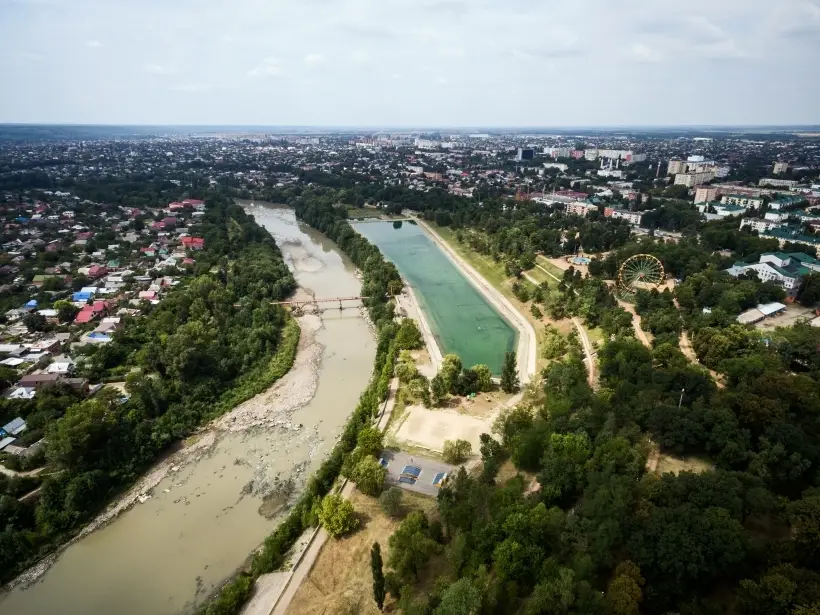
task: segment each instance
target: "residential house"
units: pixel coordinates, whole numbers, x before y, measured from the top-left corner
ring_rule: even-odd
[[[204,239],[199,237],[183,237],[181,241],[183,246],[187,249],[198,250],[204,249]]]

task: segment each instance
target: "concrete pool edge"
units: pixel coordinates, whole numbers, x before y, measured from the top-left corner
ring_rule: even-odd
[[[425,221],[415,217],[416,223],[442,251],[460,272],[502,317],[518,331],[518,341],[516,354],[520,381],[522,385],[530,381],[536,373],[536,348],[537,340],[535,330],[529,322],[501,292],[490,284],[484,277],[454,251]],[[419,310],[421,317],[425,318],[423,310]]]
[[[402,277],[407,293],[407,302],[405,305],[404,296],[404,292],[396,298],[398,303],[411,319],[418,321],[417,322],[430,358],[431,363],[435,372],[439,370],[443,357],[440,347],[430,326],[425,313],[420,304],[414,290],[408,281]]]

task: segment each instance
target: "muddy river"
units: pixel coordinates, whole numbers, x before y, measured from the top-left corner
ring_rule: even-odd
[[[291,493],[283,484],[293,481],[291,502],[334,444],[369,377],[375,350],[374,334],[357,309],[334,309],[304,318],[302,338],[295,368],[276,386],[231,413],[153,473],[164,478],[146,485],[139,502],[106,526],[72,543],[36,583],[25,589],[15,589],[0,598],[0,615],[155,615],[191,612],[224,578],[231,574],[276,526],[278,516],[274,514],[283,493]],[[246,203],[249,212],[274,235],[302,289],[319,297],[359,295],[360,285],[353,266],[327,238],[296,222],[292,210]]]

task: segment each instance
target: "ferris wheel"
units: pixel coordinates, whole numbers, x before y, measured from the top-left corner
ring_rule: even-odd
[[[664,268],[660,260],[650,254],[637,254],[623,262],[618,272],[618,291],[625,298],[634,296],[635,292],[640,289],[648,290],[660,286],[665,278]]]

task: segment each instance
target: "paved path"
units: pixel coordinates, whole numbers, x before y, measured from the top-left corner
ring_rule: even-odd
[[[572,317],[573,324],[578,332],[586,358],[588,369],[588,381],[591,387],[595,387],[597,383],[596,371],[596,367],[593,355],[594,353],[593,348],[586,331],[577,317]]]
[[[269,615],[285,615],[295,594],[301,584],[311,571],[322,548],[328,539],[328,534],[321,526],[316,532],[305,550],[293,569],[283,591],[271,610]],[[355,487],[354,483],[347,481],[341,491],[342,498],[349,499]]]
[[[395,405],[397,392],[399,387],[399,379],[395,377],[391,380],[389,388],[388,398],[384,403],[379,418],[377,426],[380,431],[384,432],[391,417],[392,412]]]
[[[588,336],[587,332],[577,317],[571,317],[572,322],[578,332],[586,358],[588,373],[588,379],[590,386],[595,386],[597,381],[596,378],[596,367],[594,357],[594,350]],[[538,282],[531,276],[527,272],[523,272],[523,276],[529,281],[533,283],[537,286]],[[540,266],[536,265],[546,273],[552,275]]]
[[[552,273],[542,266],[536,263],[535,266],[536,267],[546,274],[550,276],[557,281],[561,282],[561,279],[556,276]]]

